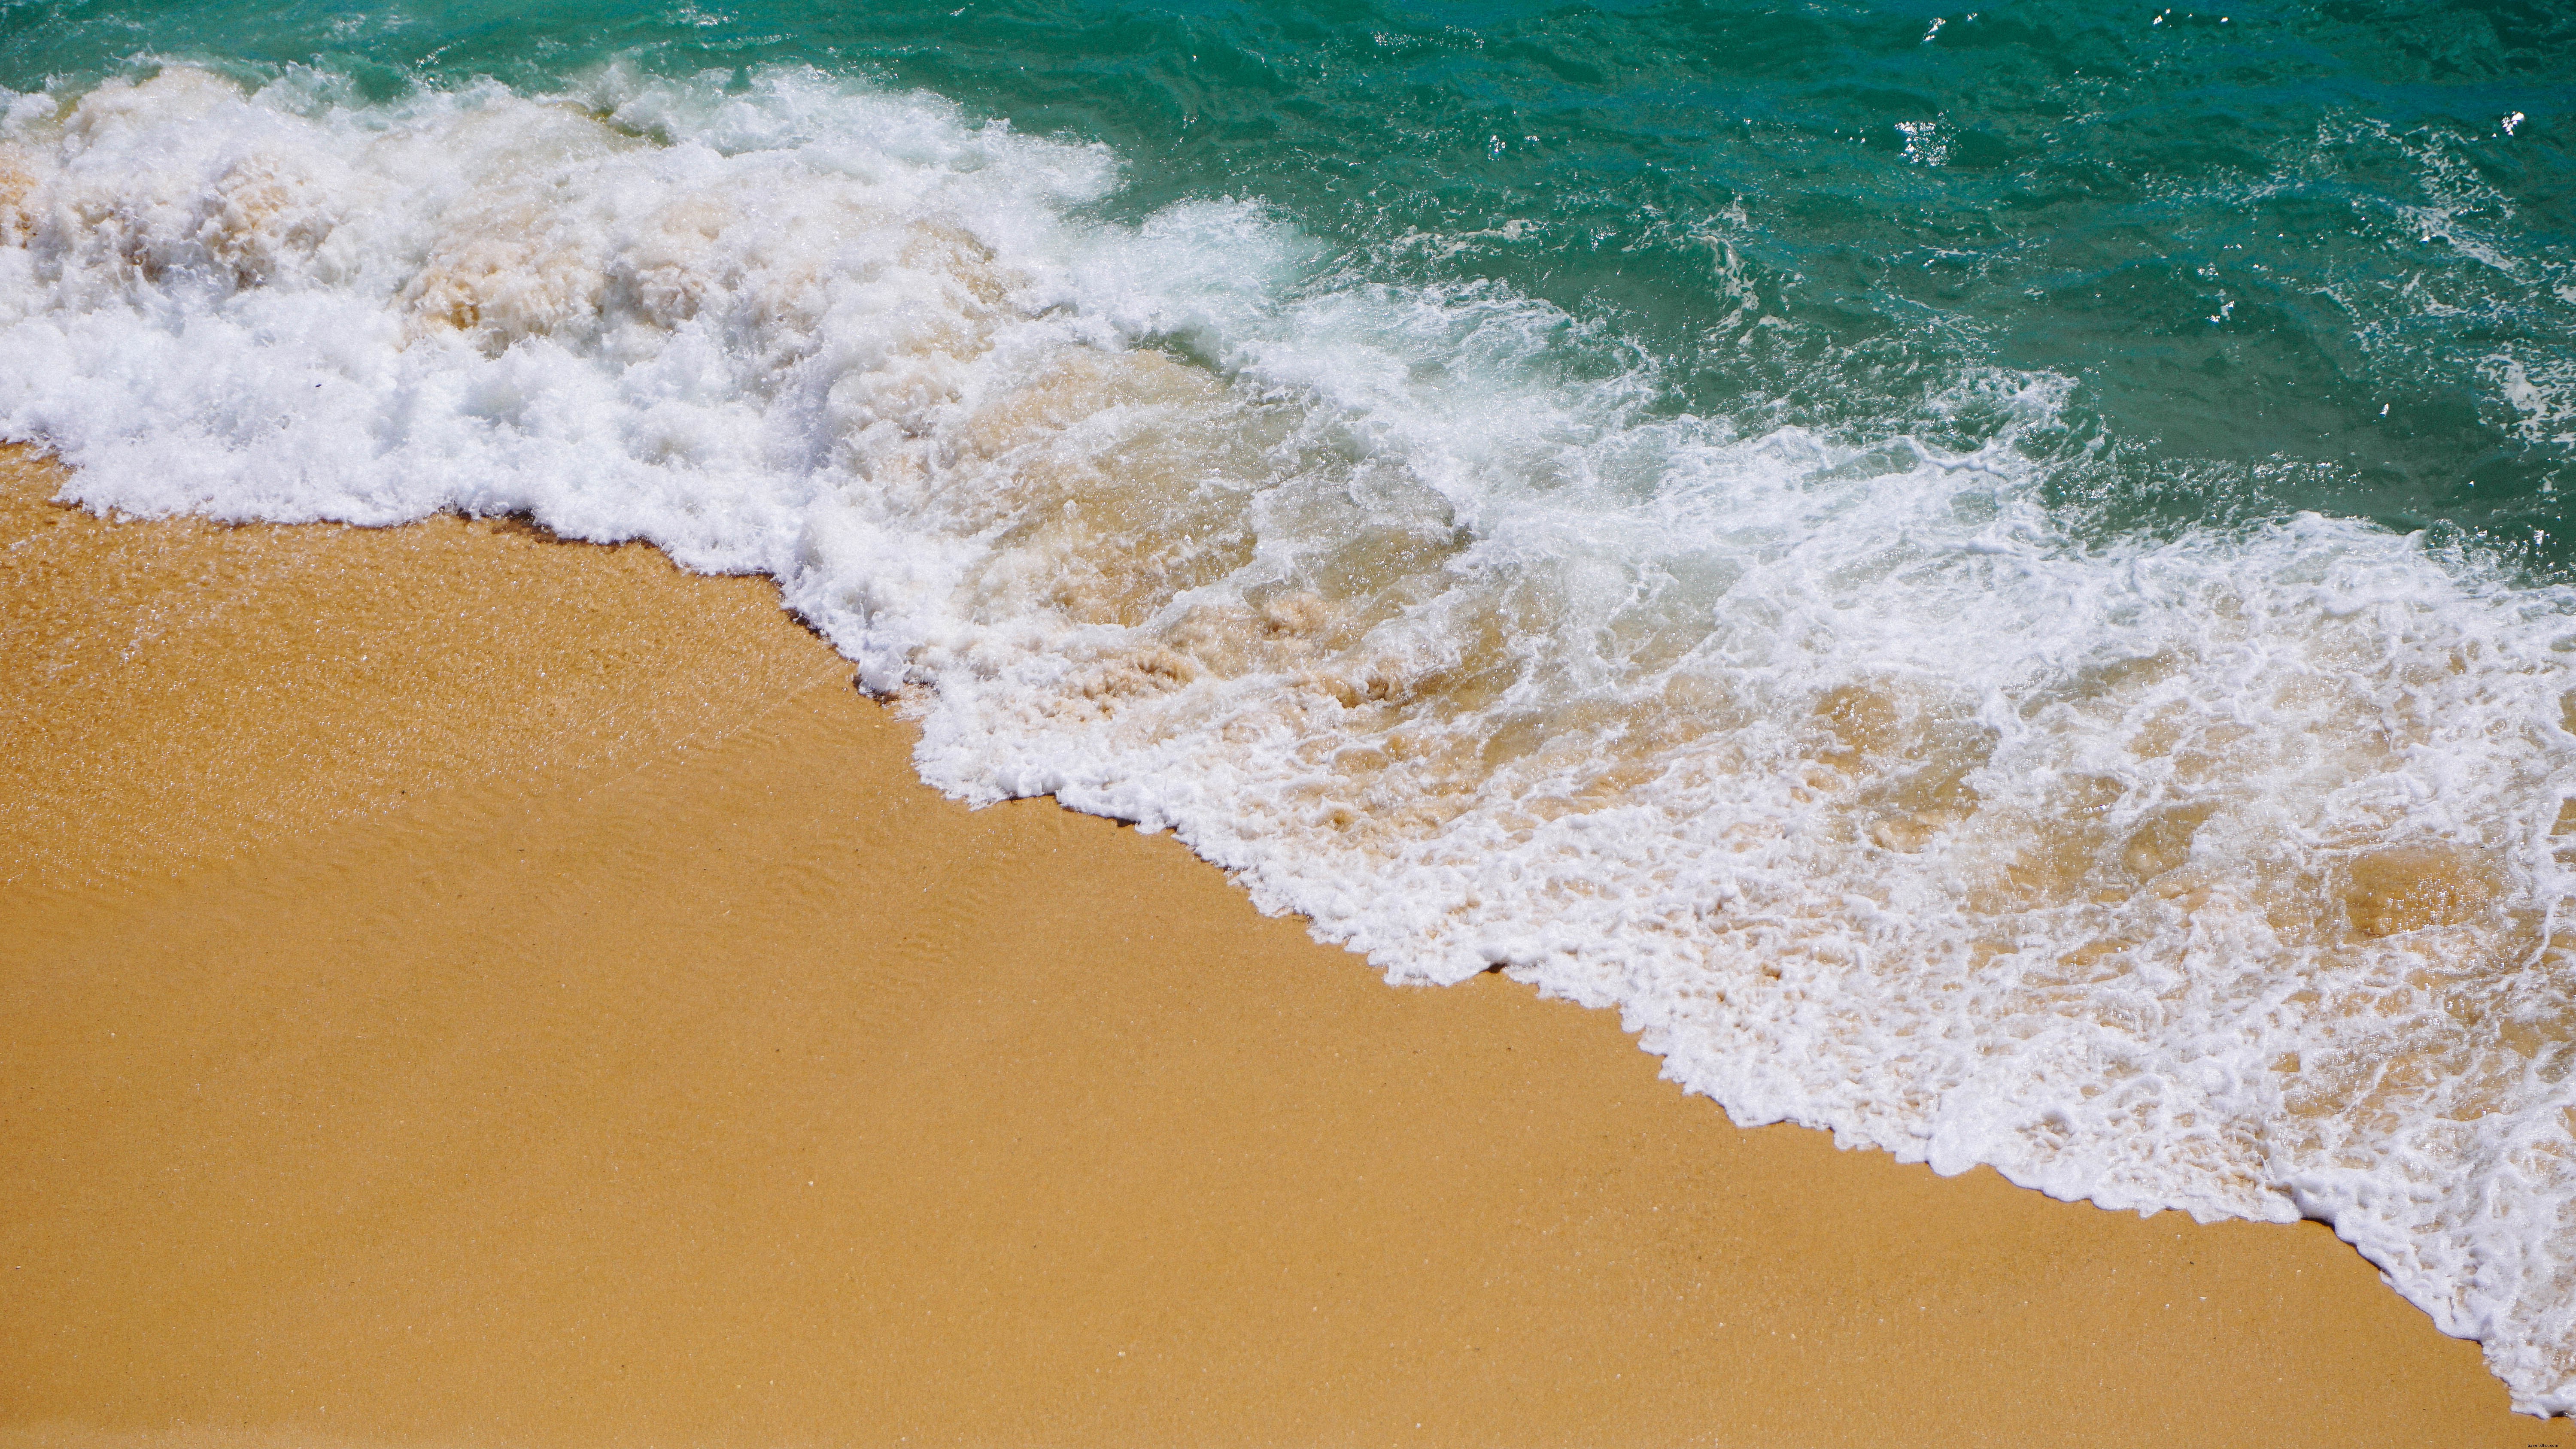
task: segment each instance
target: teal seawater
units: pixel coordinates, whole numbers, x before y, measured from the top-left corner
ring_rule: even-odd
[[[2576,559],[2559,521],[2576,454],[2576,9],[2530,0],[2348,0],[2168,9],[2142,0],[1975,0],[1890,4],[1436,5],[780,5],[141,3],[136,0],[0,0],[0,87],[69,87],[177,59],[249,75],[317,65],[380,95],[487,75],[538,92],[613,57],[674,75],[792,63],[930,89],[1020,130],[1107,142],[1128,168],[1113,210],[1139,216],[1183,197],[1258,197],[1335,251],[1342,274],[1445,287],[1503,286],[1557,303],[1569,316],[1559,366],[1655,380],[1662,407],[1762,428],[1793,422],[1861,442],[1894,430],[1968,447],[2003,425],[1973,402],[1982,370],[2050,371],[2076,383],[2056,426],[2018,445],[2053,454],[2051,497],[2082,533],[2264,519],[2303,509],[2366,518],[2495,551],[2532,576],[2566,578]]]
[[[393,525],[444,510],[526,516],[573,539],[649,539],[691,569],[760,574],[918,724],[922,778],[970,802],[1032,796],[1174,832],[1251,895],[1409,982],[1456,983],[1490,969],[1622,1016],[1671,1077],[1749,1125],[1794,1120],[1949,1174],[1987,1163],[2021,1185],[2114,1208],[2331,1223],[2448,1333],[2477,1338],[2521,1409],[2576,1413],[2576,560],[2558,517],[2576,437],[2576,279],[2565,162],[2572,32],[2563,8],[2367,3],[2189,11],[2109,6],[1100,11],[995,9],[362,12],[0,4],[0,433],[72,462],[64,498],[99,510]]]

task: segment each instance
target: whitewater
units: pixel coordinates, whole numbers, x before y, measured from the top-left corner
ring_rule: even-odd
[[[372,101],[334,74],[292,67],[255,87],[177,64],[79,92],[0,94],[0,431],[76,465],[66,498],[101,512],[392,525],[444,511],[526,515],[569,539],[651,541],[693,570],[760,574],[920,725],[923,778],[972,802],[1039,795],[1176,834],[1252,893],[1407,983],[1453,983],[1490,968],[1621,1016],[1673,1078],[1748,1125],[1791,1120],[1950,1174],[1984,1162],[2024,1186],[2113,1208],[2332,1224],[2449,1334],[2477,1338],[2522,1411],[2576,1411],[2576,858],[2576,592],[2416,535],[2307,512],[2224,526],[2087,534],[2047,499],[2067,378],[1975,368],[1933,393],[1913,423],[1858,437],[1702,416],[1676,404],[1655,353],[1500,282],[1408,280],[1320,244],[1257,198],[1209,196],[1108,220],[1122,162],[1104,146],[1022,135],[930,96],[788,67],[686,81],[605,66],[545,95],[484,83]],[[2552,376],[2514,373],[2543,418]]]

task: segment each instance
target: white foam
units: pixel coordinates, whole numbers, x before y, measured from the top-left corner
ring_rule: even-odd
[[[1649,363],[1602,375],[1560,311],[1494,286],[1398,287],[1343,273],[1256,203],[1190,202],[1128,227],[1082,219],[1118,178],[1109,154],[968,123],[942,102],[778,70],[739,90],[610,74],[548,101],[487,88],[367,106],[302,73],[254,95],[175,69],[78,98],[0,97],[0,434],[48,443],[79,467],[72,496],[100,509],[391,524],[442,509],[525,512],[571,537],[651,539],[696,569],[761,572],[922,723],[924,777],[974,801],[1040,793],[1179,833],[1273,910],[1297,910],[1401,979],[1448,983],[1492,965],[1624,1016],[1676,1077],[1749,1123],[1794,1119],[1953,1173],[1981,1161],[2034,1188],[2117,1207],[2332,1222],[2449,1332],[2477,1337],[2525,1410],[2576,1408],[2576,1222],[2565,800],[2576,791],[2576,602],[2357,524],[2307,515],[2253,531],[2087,545],[2060,531],[2014,433],[1968,457],[1893,435],[1868,448],[1660,413]],[[1934,402],[2046,424],[2064,384],[1994,373]]]

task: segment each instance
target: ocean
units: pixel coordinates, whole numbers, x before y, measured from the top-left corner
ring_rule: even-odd
[[[0,431],[78,466],[68,497],[103,512],[392,525],[443,511],[524,515],[568,538],[652,541],[694,570],[762,574],[920,728],[923,778],[977,803],[1035,794],[1165,831],[1401,983],[1449,984],[1491,969],[1622,1016],[1673,1078],[1731,1113],[2119,1209],[2331,1224],[2448,1333],[2475,1338],[2524,1411],[2576,1411],[2576,543],[2562,519],[2576,460],[2576,10],[2523,0],[2342,0],[2175,9],[2130,2],[1182,6],[410,5],[0,0]]]

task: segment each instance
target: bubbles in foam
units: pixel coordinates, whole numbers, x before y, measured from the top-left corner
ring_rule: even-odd
[[[0,135],[0,431],[59,447],[93,507],[387,523],[445,508],[524,512],[573,537],[652,539],[699,569],[761,572],[922,722],[924,776],[976,801],[1038,793],[1178,832],[1275,910],[1298,910],[1402,979],[1452,982],[1496,963],[1573,999],[1619,1008],[1676,1077],[1750,1122],[1798,1120],[1951,1172],[1986,1161],[2024,1184],[2113,1206],[2332,1221],[2450,1331],[2478,1336],[2525,1408],[2576,1407],[2569,977],[2575,601],[2361,525],[2305,515],[2238,532],[2086,541],[2061,529],[2016,438],[2056,416],[2063,380],[1995,372],[1933,403],[2015,421],[1978,452],[1732,428],[1662,409],[1652,360],[1585,345],[1561,311],[1492,285],[1394,286],[1337,265],[1256,204],[1194,201],[1127,228],[1082,219],[1117,177],[1105,152],[968,124],[941,103],[772,71],[743,91],[606,73],[569,98],[484,89],[362,106],[308,75],[252,95],[177,68],[77,98],[15,97]]]

